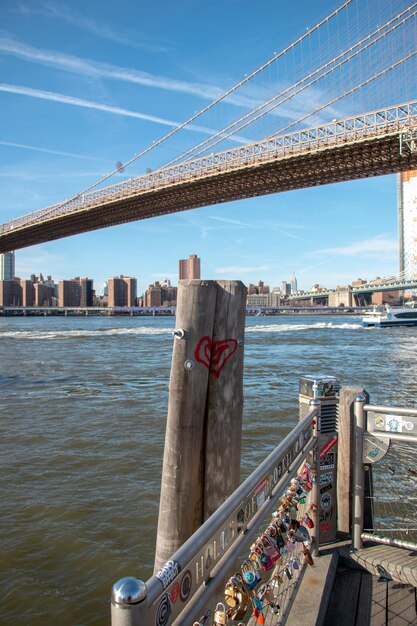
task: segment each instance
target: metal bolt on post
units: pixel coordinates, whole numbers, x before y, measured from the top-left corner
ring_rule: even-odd
[[[146,614],[147,616],[146,602],[144,602],[147,596],[147,588],[145,583],[139,579],[132,577],[124,577],[115,583],[112,588],[111,607],[111,626],[142,626],[147,623]]]
[[[364,409],[366,399],[364,395],[359,395],[355,398],[354,407],[355,428],[354,437],[354,460],[353,483],[353,518],[352,522],[353,538],[353,548],[358,549],[363,547],[362,537],[364,517],[364,482],[363,459],[363,436],[366,429],[366,413]]]

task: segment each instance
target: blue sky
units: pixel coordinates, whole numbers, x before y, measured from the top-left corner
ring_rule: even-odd
[[[144,2],[96,0],[59,2],[55,0],[3,0],[0,30],[0,109],[2,121],[0,135],[0,223],[71,197],[160,138],[176,123],[181,123],[292,42],[343,3],[331,1],[231,0],[188,0]],[[77,276],[93,277],[97,292],[108,277],[121,274],[137,276],[139,294],[152,282],[166,278],[177,284],[179,259],[196,253],[202,259],[202,277],[209,279],[240,279],[246,284],[261,281],[277,287],[295,271],[300,289],[308,289],[315,283],[331,287],[358,279],[398,274],[397,181],[392,175],[222,204],[105,229],[16,251],[16,273],[24,279],[32,273],[52,274],[55,280]],[[129,178],[156,166],[153,154],[123,175]],[[169,160],[188,145],[180,138],[178,144],[167,148],[163,158]],[[272,89],[266,80],[245,94],[253,98]],[[226,112],[210,118],[211,127],[218,128],[226,119]],[[357,113],[367,110],[361,99],[356,100]],[[372,0],[364,0],[365,6],[372,7]],[[239,104],[243,116],[245,103]]]

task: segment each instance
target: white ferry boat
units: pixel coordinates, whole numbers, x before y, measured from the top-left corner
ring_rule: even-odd
[[[382,327],[403,326],[417,326],[417,307],[414,302],[409,305],[402,307],[391,307],[387,304],[384,311],[377,311],[375,307],[372,311],[365,311],[362,320],[363,327],[374,327],[378,328]]]

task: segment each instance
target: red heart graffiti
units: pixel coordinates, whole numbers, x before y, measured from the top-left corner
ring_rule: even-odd
[[[234,339],[229,339],[213,342],[209,336],[205,336],[199,341],[195,350],[195,359],[206,367],[214,375],[217,380],[226,362],[234,353],[237,349],[237,341]]]

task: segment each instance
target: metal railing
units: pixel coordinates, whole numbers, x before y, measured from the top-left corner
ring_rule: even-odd
[[[30,213],[0,225],[0,233],[63,215],[85,210],[91,207],[163,188],[177,184],[263,163],[285,157],[345,144],[361,142],[373,137],[382,137],[403,132],[407,136],[417,123],[417,100],[383,109],[349,117],[324,124],[252,143],[184,162],[171,167],[166,167],[150,173],[94,191],[78,195],[66,201]]]
[[[367,404],[364,397],[358,396],[354,404],[355,426],[354,495],[353,510],[353,548],[362,548],[364,540],[410,549],[417,550],[417,470],[415,466],[415,451],[417,443],[417,410],[397,407],[387,407]],[[364,528],[364,470],[369,469],[369,463],[372,467],[372,489],[369,495],[373,522],[373,528]]]
[[[269,583],[269,603],[264,608],[284,615],[290,606],[305,567],[313,560],[306,544],[311,542],[313,555],[317,553],[318,538],[317,507],[312,503],[317,502],[317,483],[311,479],[311,491],[294,500],[287,490],[299,480],[302,468],[310,467],[312,476],[318,456],[318,427],[320,415],[320,402],[314,399],[310,401],[311,409],[308,414],[224,503],[176,552],[162,568],[146,582],[132,577],[123,578],[113,586],[111,608],[113,626],[130,626],[203,624],[212,613],[216,624],[216,604],[224,601],[224,587],[226,580],[236,571],[238,558],[250,549],[267,517],[276,509],[282,510],[283,497],[290,503],[292,517],[310,521],[308,527],[313,529],[311,536],[306,526],[295,519],[287,520],[288,538],[294,531],[294,545],[290,550],[283,547],[274,567],[263,571],[258,563],[262,584]]]

